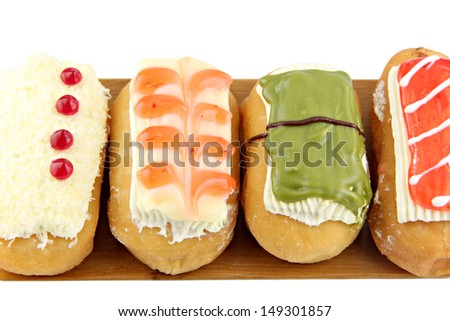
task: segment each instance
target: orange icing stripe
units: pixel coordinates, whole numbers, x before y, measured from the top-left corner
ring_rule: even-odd
[[[236,187],[236,183],[234,179],[230,175],[222,173],[218,173],[213,171],[200,171],[195,174],[196,179],[194,180],[193,185],[191,191],[191,196],[196,212],[197,210],[196,205],[201,197],[206,195],[219,196],[226,196],[230,194],[234,191]]]
[[[171,165],[158,163],[160,164],[150,164],[138,171],[137,176],[139,180],[146,188],[151,189],[167,185],[173,183],[175,183],[181,186],[180,180],[177,176],[175,171]]]
[[[221,71],[213,69],[207,69],[198,72],[192,76],[189,82],[189,91],[195,94],[207,89],[211,88],[219,90],[225,88],[229,88],[232,82],[231,77],[227,74]]]
[[[152,126],[148,127],[144,130],[137,136],[136,140],[143,145],[143,147],[147,149],[158,148],[168,148],[172,146],[171,142],[174,142],[177,135],[179,135],[179,141],[183,141],[184,137],[177,128],[165,126]]]
[[[220,137],[207,135],[196,135],[196,142],[200,143],[194,148],[194,152],[196,156],[196,160],[206,153],[211,157],[219,159],[224,160],[229,157],[230,157],[234,154],[235,148],[229,142],[224,139]]]
[[[155,90],[162,86],[170,84],[181,85],[180,77],[177,72],[171,69],[167,68],[149,68],[141,71],[136,77],[134,83],[133,92],[138,93],[145,95],[152,95]]]
[[[175,114],[182,115],[185,111],[183,102],[178,98],[173,96],[167,95],[151,95],[142,97],[134,107],[134,111],[137,116],[144,118],[158,118],[163,116],[167,114]]]
[[[450,169],[449,165],[450,155],[450,60],[435,56],[413,59],[400,64],[398,71],[398,80],[400,84],[400,97],[409,140],[409,148],[411,155],[411,161],[409,169],[409,190],[412,200],[417,204],[425,208],[441,211],[450,211]]]
[[[214,122],[218,124],[225,124],[230,121],[232,116],[231,112],[227,111],[216,105],[205,103],[199,103],[196,107],[194,115],[194,119],[198,122],[203,121],[209,121]]]

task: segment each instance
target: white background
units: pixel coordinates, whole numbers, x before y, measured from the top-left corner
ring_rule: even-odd
[[[226,71],[235,78],[258,78],[280,66],[296,62],[316,62],[329,63],[340,69],[347,71],[354,79],[378,78],[387,60],[398,51],[405,48],[423,46],[450,54],[448,15],[449,11],[445,1],[427,0],[394,1],[378,0],[369,1],[327,0],[306,1],[266,0],[250,1],[246,0],[214,1],[182,0],[136,1],[46,1],[15,1],[1,1],[0,8],[0,32],[1,36],[0,69],[20,64],[29,53],[40,51],[55,55],[60,59],[68,59],[93,65],[99,77],[106,78],[132,77],[139,59],[150,57],[174,57],[190,55],[207,61]]]
[[[0,70],[21,64],[27,55],[34,52],[45,52],[63,59],[92,64],[100,78],[129,78],[133,76],[137,62],[142,58],[192,56],[210,62],[236,78],[258,78],[280,66],[296,62],[317,62],[328,63],[348,72],[353,79],[373,79],[378,77],[390,57],[401,49],[422,46],[450,54],[449,11],[445,1],[426,0],[418,1],[284,1],[244,1],[93,1],[16,1],[1,1],[0,8]],[[187,307],[220,304],[235,307],[249,305],[254,308],[272,304],[334,304],[332,320],[375,320],[384,317],[403,319],[420,317],[438,320],[445,311],[445,303],[450,283],[446,280],[373,281],[369,280],[261,282],[108,282],[19,283],[0,282],[0,320],[5,314],[11,320],[29,318],[53,320],[79,320],[83,316],[91,320],[118,320],[116,309],[162,305],[183,305]],[[446,294],[440,294],[439,288],[446,289]]]

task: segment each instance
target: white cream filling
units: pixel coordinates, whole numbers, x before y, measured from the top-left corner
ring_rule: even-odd
[[[232,209],[226,204],[227,198],[205,195],[200,197],[197,204],[199,218],[186,219],[186,215],[183,190],[178,186],[173,185],[149,190],[137,181],[136,173],[148,163],[146,156],[143,164],[138,164],[139,152],[138,148],[132,148],[132,176],[130,190],[130,209],[132,220],[141,231],[144,227],[161,229],[159,233],[167,238],[169,224],[172,234],[171,243],[180,242],[186,239],[195,237],[199,238],[209,232],[213,233],[221,230],[227,222],[228,212]],[[175,116],[164,116],[158,119],[147,120],[134,114],[133,105],[141,96],[132,94],[129,109],[131,136],[133,141],[141,131],[151,125],[168,125],[178,128],[183,133],[195,131],[197,135],[211,135],[221,137],[231,143],[231,126],[215,125],[208,121],[200,121],[197,128],[185,128],[183,122]],[[181,77],[189,77],[200,70],[217,68],[203,62],[191,58],[178,61],[170,59],[164,60],[145,60],[139,64],[139,70],[154,67],[166,67],[177,71]],[[209,89],[200,93],[193,104],[201,103],[211,103],[229,111],[229,91]],[[230,174],[232,169],[223,160],[218,167],[211,168],[207,162],[216,162],[215,158],[205,159],[199,159],[199,166],[195,169],[205,169]],[[179,87],[170,85],[158,88],[153,94],[164,94],[182,97]],[[183,177],[183,171],[181,167],[174,165],[179,177]],[[174,152],[168,152],[169,163],[174,163]],[[153,160],[161,159],[160,151],[156,151]],[[178,156],[190,166],[183,155]]]
[[[385,83],[383,80],[379,82],[373,95],[374,105],[374,111],[376,115],[380,122],[384,122],[384,115],[385,107],[387,102],[384,93],[385,87]]]
[[[58,62],[55,58],[42,54],[31,56],[22,67],[0,73],[0,148],[0,238],[9,240],[19,237],[24,239],[36,234],[40,241],[38,248],[44,248],[49,242],[47,232],[55,237],[75,238],[89,217],[88,208],[95,179],[99,175],[100,155],[106,140],[107,92],[97,79],[91,67],[66,61]],[[51,161],[58,158],[67,158],[74,164],[74,172],[66,181],[60,181],[52,177],[49,170]],[[65,151],[55,151],[50,144],[50,137],[55,130],[68,129],[74,135],[74,145]],[[60,97],[69,94],[77,98],[80,104],[78,113],[72,116],[62,116],[55,110],[55,104]],[[75,67],[81,71],[83,78],[79,84],[72,86],[64,85],[60,79],[60,74],[66,67]]]
[[[274,214],[284,215],[310,226],[317,226],[326,221],[341,221],[347,224],[359,223],[354,213],[338,202],[317,197],[310,198],[292,203],[287,203],[277,200],[274,195],[272,189],[271,173],[270,158],[267,168],[264,192],[264,203],[266,210]],[[278,74],[294,70],[317,69],[329,71],[337,71],[329,65],[321,64],[294,64],[276,70],[269,74]],[[262,92],[262,88],[258,83],[256,91],[264,103],[266,111],[267,119],[269,119],[271,106],[263,97]],[[357,216],[364,217],[369,205],[367,204],[360,208]],[[366,156],[365,154],[361,161],[367,173],[369,168]]]
[[[411,161],[411,158],[408,143],[408,136],[401,104],[398,79],[398,68],[397,66],[390,69],[388,80],[388,87],[390,107],[390,112],[392,119],[391,123],[394,142],[395,166],[397,216],[399,223],[418,221],[432,222],[433,221],[443,221],[450,220],[450,212],[444,212],[424,208],[416,204],[410,197],[408,181],[408,172]]]

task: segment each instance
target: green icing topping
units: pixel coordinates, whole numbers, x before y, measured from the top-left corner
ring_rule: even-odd
[[[272,163],[272,187],[275,198],[280,201],[291,203],[314,197],[335,201],[342,204],[357,216],[357,221],[360,221],[361,209],[369,205],[372,193],[369,179],[363,167],[362,160],[365,150],[364,139],[355,128],[321,122],[316,122],[300,126],[281,126],[269,129],[264,144]],[[274,75],[265,76],[260,81],[264,98],[271,105],[269,123],[307,119],[311,117],[322,116],[355,124],[361,129],[362,124],[357,99],[354,93],[350,77],[342,71],[304,70],[296,70]]]

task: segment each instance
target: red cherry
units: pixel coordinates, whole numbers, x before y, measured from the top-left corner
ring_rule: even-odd
[[[79,108],[79,104],[78,100],[74,97],[70,95],[67,95],[63,96],[58,100],[56,104],[56,108],[58,112],[64,115],[73,115],[77,113]]]
[[[58,130],[53,133],[50,138],[50,142],[52,147],[57,150],[65,150],[71,147],[73,144],[74,139],[72,134],[67,130],[61,129],[63,130]]]
[[[64,180],[70,177],[73,172],[73,165],[69,160],[62,158],[54,160],[53,160],[50,166],[50,171],[53,177],[54,177],[59,180]]]
[[[75,85],[79,83],[82,79],[82,75],[80,71],[78,69],[74,68],[65,68],[67,69],[63,70],[60,76],[63,83],[69,86]]]

